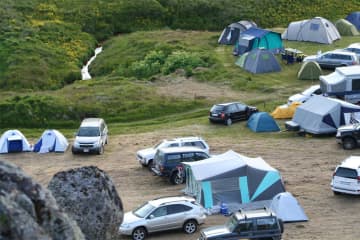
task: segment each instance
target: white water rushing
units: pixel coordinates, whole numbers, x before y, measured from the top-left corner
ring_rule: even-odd
[[[97,47],[99,48],[96,48],[94,52],[95,52],[94,56],[91,57],[89,61],[88,61],[86,65],[83,66],[81,70],[82,80],[87,80],[91,79],[91,75],[89,73],[88,68],[90,65],[93,60],[94,62],[94,60],[99,53],[101,53],[102,49],[102,47]]]

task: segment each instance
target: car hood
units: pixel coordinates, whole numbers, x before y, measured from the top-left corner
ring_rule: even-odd
[[[155,155],[156,151],[154,148],[147,148],[145,149],[144,149],[137,151],[137,154],[141,156],[146,157]]]
[[[122,224],[132,224],[143,220],[143,218],[140,218],[133,214],[133,212],[128,212],[126,213],[125,213]]]
[[[100,138],[99,136],[91,137],[86,137],[80,136],[82,137],[76,136],[75,140],[76,142],[87,143],[91,143],[98,142]]]
[[[296,94],[290,97],[289,98],[288,100],[292,102],[301,102],[305,101],[310,97],[302,94]]]
[[[354,125],[352,124],[348,125],[345,125],[338,128],[338,131],[342,132],[345,131],[351,131],[355,129]]]
[[[224,225],[217,225],[219,226],[215,226],[207,228],[206,228],[202,230],[203,234],[207,237],[212,237],[221,236],[225,237],[223,236],[231,233],[230,232],[228,228]]]
[[[305,57],[303,60],[304,62],[309,61],[316,61],[318,56],[316,55],[312,55]]]

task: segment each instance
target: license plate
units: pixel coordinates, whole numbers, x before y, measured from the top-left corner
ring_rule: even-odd
[[[212,113],[212,116],[218,116],[218,114],[214,113]]]
[[[85,148],[87,149],[82,150],[85,152],[89,152],[89,149]]]
[[[350,185],[350,182],[346,182],[340,181],[340,184],[346,185]]]

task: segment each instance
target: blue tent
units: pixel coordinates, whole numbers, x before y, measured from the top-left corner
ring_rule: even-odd
[[[277,72],[281,71],[281,68],[279,63],[273,53],[268,50],[264,49],[254,49],[248,53],[244,61],[243,68],[248,71],[254,73],[262,73],[273,72]]]
[[[355,26],[356,26],[357,29],[360,30],[360,13],[358,10],[357,12],[353,12],[349,14],[346,18],[346,20],[353,24]]]
[[[280,131],[280,129],[278,125],[274,119],[266,112],[258,112],[251,115],[247,123],[247,125],[252,131],[257,132],[275,132]]]
[[[280,33],[278,33],[258,28],[253,27],[242,32],[238,41],[235,46],[233,53],[235,56],[240,55],[253,49],[262,48],[267,49],[274,53],[278,53],[284,49]]]

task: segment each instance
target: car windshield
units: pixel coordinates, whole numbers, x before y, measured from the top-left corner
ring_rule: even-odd
[[[226,106],[221,105],[214,105],[211,109],[210,111],[216,111],[214,112],[223,111],[225,107]]]
[[[77,136],[87,137],[100,136],[100,132],[98,127],[81,127],[78,132]]]
[[[154,209],[155,209],[155,207],[149,203],[148,202],[144,204],[139,207],[133,211],[133,214],[140,218],[144,218],[146,216]]]
[[[228,228],[230,232],[234,232],[233,231],[236,227],[238,224],[238,223],[237,219],[233,216],[232,215],[226,224],[227,229]]]
[[[166,147],[166,140],[165,142],[164,140],[160,142],[153,146],[154,149],[163,148],[161,147]]]
[[[357,172],[356,170],[347,168],[339,167],[336,172],[335,175],[339,177],[354,179],[357,179]]]

